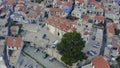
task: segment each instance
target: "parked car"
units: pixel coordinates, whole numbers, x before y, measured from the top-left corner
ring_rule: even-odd
[[[53,43],[55,46],[58,42],[58,40],[55,40]]]
[[[91,56],[92,56],[96,55],[90,51],[87,51],[87,54]]]
[[[98,48],[99,48],[99,45],[93,45],[93,47]]]
[[[0,39],[5,39],[5,37],[4,36],[0,36]]]
[[[41,37],[44,39],[45,39],[47,35],[45,34]]]
[[[39,23],[39,25],[42,25],[42,23]]]
[[[92,53],[97,54],[95,50],[91,50],[91,52],[94,52]]]
[[[92,40],[95,40],[97,38],[94,36],[93,35]]]
[[[50,61],[52,61],[56,59],[54,57],[50,57],[49,60]]]
[[[45,25],[44,23],[42,26],[42,29]]]
[[[87,54],[93,56],[97,54],[94,50],[91,50],[87,52]]]
[[[42,57],[45,59],[50,55],[46,54]]]
[[[55,48],[57,43],[58,43],[58,40],[55,40],[53,43],[52,48]]]
[[[39,50],[40,49],[35,49],[34,52],[38,52]]]
[[[100,44],[96,44],[96,46],[100,46]]]
[[[50,46],[53,48],[54,48],[57,46],[55,45]]]

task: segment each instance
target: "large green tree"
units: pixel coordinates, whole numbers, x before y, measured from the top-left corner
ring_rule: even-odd
[[[63,38],[62,38],[60,43],[57,44],[57,49],[61,55],[62,55],[61,60],[68,65],[70,65],[71,67],[72,63],[74,63],[78,61],[78,60],[83,61],[83,60],[88,58],[87,57],[81,50],[84,48],[85,42],[86,41],[83,41],[82,37],[81,39],[81,34],[76,32],[76,31],[72,32],[69,32],[63,35]]]

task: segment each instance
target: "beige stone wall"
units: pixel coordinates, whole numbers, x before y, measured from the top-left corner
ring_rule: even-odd
[[[48,24],[47,23],[47,27],[48,27],[50,32],[56,36],[57,36],[61,38],[64,34],[65,32],[59,29]],[[59,32],[59,36],[58,35]]]
[[[10,65],[15,66],[16,66],[16,64],[19,58],[21,51],[23,47],[23,43],[20,45],[22,46],[17,49],[19,50],[14,50],[12,54],[13,55],[9,57],[9,61]]]

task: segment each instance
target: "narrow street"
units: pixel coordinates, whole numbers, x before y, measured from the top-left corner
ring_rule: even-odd
[[[107,46],[107,31],[106,24],[106,20],[104,20],[104,21],[103,25],[104,23],[103,35],[102,45],[100,50],[100,54],[98,55],[104,55],[104,51],[106,46]],[[105,12],[104,10],[103,16],[105,16]]]
[[[3,53],[4,54],[3,57],[5,63],[7,67],[7,68],[11,68],[11,65],[10,67],[9,62],[7,54],[7,46],[5,45]],[[8,36],[11,36],[11,32],[10,29],[11,25],[11,21],[10,17],[14,11],[13,11],[10,9],[9,8],[10,13],[8,19],[7,18],[8,26]]]

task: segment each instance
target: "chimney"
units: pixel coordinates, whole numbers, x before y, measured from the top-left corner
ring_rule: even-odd
[[[14,44],[15,46],[16,41],[14,38],[12,42],[14,47]]]

